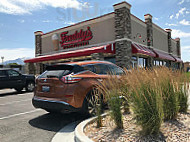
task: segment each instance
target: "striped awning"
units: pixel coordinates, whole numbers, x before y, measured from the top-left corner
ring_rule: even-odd
[[[144,46],[134,43],[132,43],[132,53],[135,54],[140,54],[148,56],[156,57],[156,54],[150,49]]]

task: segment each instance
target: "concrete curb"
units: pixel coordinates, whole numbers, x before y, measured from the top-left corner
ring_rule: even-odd
[[[78,121],[71,123],[62,128],[60,131],[55,134],[51,141],[52,142],[74,142],[74,132],[75,128],[79,123],[81,121]]]
[[[96,119],[98,117],[92,117],[94,118],[90,118],[86,120],[85,120],[79,124],[77,126],[75,129],[74,136],[75,142],[94,142],[84,134],[84,130],[87,125],[93,123]],[[106,114],[103,114],[100,116],[104,117],[108,115],[108,113],[104,113]]]

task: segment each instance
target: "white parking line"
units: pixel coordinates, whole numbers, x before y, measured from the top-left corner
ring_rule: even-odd
[[[16,103],[22,102],[31,101],[33,99],[26,99],[28,100],[16,101],[11,102],[4,104],[0,104],[0,106],[3,106]]]
[[[3,117],[0,118],[0,120],[2,120],[15,117],[18,116],[27,114],[32,113],[39,111],[42,111],[40,109],[37,109],[30,111],[16,114],[15,114]]]

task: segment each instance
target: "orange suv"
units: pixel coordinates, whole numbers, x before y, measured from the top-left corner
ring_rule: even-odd
[[[41,108],[49,112],[60,112],[65,113],[76,112],[80,112],[92,114],[96,112],[93,104],[95,97],[92,92],[94,87],[100,83],[104,79],[108,78],[109,74],[120,75],[124,73],[123,69],[110,62],[104,61],[85,61],[83,62],[75,62],[60,64],[52,65],[46,67],[46,71],[39,76],[36,80],[36,87],[34,92],[34,96],[32,100],[33,106],[37,108]]]

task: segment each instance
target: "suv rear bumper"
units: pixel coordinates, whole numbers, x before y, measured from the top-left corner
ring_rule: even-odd
[[[34,96],[32,100],[32,103],[35,108],[40,108],[48,111],[57,112],[66,113],[79,112],[83,109],[80,108],[76,108],[72,106],[65,102],[61,101],[57,101],[49,100],[41,99],[37,97]]]

